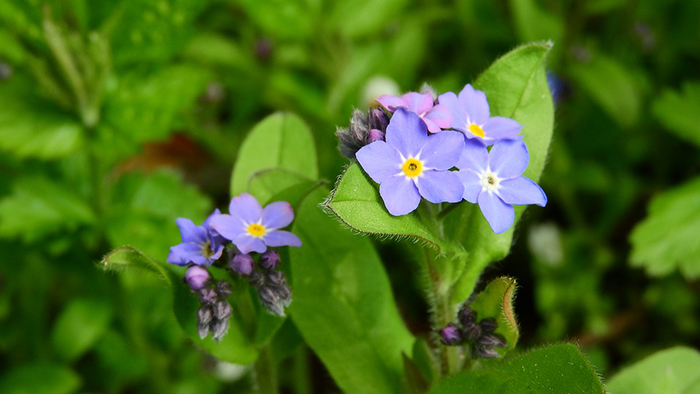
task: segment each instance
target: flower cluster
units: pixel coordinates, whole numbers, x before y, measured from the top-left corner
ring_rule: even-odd
[[[227,331],[233,310],[228,301],[232,287],[226,280],[214,281],[209,271],[210,266],[220,261],[226,248],[230,257],[225,267],[233,278],[245,277],[257,291],[262,304],[269,313],[284,316],[284,308],[291,303],[291,290],[283,274],[278,268],[280,264],[280,253],[270,247],[292,246],[301,247],[301,240],[292,233],[281,229],[288,226],[294,219],[292,207],[288,202],[278,201],[262,207],[252,195],[244,193],[231,199],[229,214],[222,214],[217,208],[199,227],[187,218],[179,218],[175,221],[181,231],[182,243],[171,247],[167,263],[189,267],[183,280],[199,298],[201,305],[197,312],[197,325],[199,337],[204,338],[210,334],[218,342]],[[227,249],[227,241],[231,242]]]
[[[378,107],[371,110],[369,115],[351,123],[350,130],[339,134],[341,151],[351,158],[352,153],[364,170],[379,186],[380,194],[389,213],[395,216],[408,214],[417,208],[422,198],[434,203],[455,203],[463,200],[477,204],[495,233],[504,233],[514,222],[514,205],[546,205],[547,198],[544,192],[534,181],[522,176],[529,162],[529,153],[520,133],[522,127],[516,120],[491,115],[485,93],[467,84],[459,94],[448,92],[435,98],[431,93],[408,93],[400,97],[382,95],[377,99]],[[383,119],[383,121],[372,123],[372,119]],[[348,138],[349,134],[358,138]]]
[[[506,346],[506,340],[500,335],[495,333],[497,326],[495,319],[491,318],[483,319],[477,323],[477,313],[467,306],[458,311],[459,324],[451,323],[439,331],[440,339],[443,344],[449,346],[458,346],[468,344],[470,349],[472,358],[496,358],[500,355],[494,348]]]

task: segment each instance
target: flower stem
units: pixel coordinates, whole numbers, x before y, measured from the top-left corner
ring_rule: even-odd
[[[271,344],[268,344],[260,349],[259,357],[255,363],[253,371],[255,385],[258,393],[263,394],[278,394],[278,381],[276,365],[272,352]]]

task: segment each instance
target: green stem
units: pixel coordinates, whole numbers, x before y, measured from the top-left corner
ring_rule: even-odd
[[[278,394],[278,380],[276,366],[272,353],[271,344],[268,344],[260,349],[258,360],[255,362],[253,371],[256,388],[258,393],[263,394]]]

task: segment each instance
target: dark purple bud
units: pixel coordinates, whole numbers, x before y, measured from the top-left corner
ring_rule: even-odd
[[[224,320],[217,320],[212,323],[210,327],[212,338],[217,341],[220,341],[227,332],[229,327],[229,320],[228,319]]]
[[[261,302],[267,311],[273,314],[280,316],[284,316],[284,302],[279,296],[277,292],[272,288],[268,286],[264,286],[259,289],[259,297]]]
[[[215,290],[210,288],[205,288],[200,290],[199,290],[198,294],[201,304],[206,305],[210,305],[214,303],[218,300],[218,296]]]
[[[378,108],[376,108],[371,111],[370,124],[370,128],[379,130],[383,133],[386,129],[388,125],[390,120],[385,111]]]
[[[477,344],[480,348],[491,349],[495,347],[505,347],[505,339],[500,336],[494,335],[483,335],[477,339]]]
[[[208,326],[211,322],[213,318],[212,310],[210,306],[206,305],[199,308],[196,313],[198,326],[203,325]]]
[[[222,280],[217,282],[215,287],[216,291],[216,292],[219,296],[220,299],[226,299],[231,295],[232,291],[231,286],[227,281]]]
[[[198,324],[197,327],[197,331],[200,338],[201,339],[202,339],[206,338],[209,333],[210,324]]]
[[[230,305],[227,301],[219,301],[214,304],[213,311],[214,309],[214,316],[219,320],[227,320],[232,314],[232,309]]]
[[[500,354],[496,351],[492,349],[478,348],[477,349],[477,356],[481,358],[488,359],[496,358],[500,357]]]
[[[476,312],[467,306],[466,306],[459,310],[458,315],[458,319],[462,326],[466,328],[471,326],[475,324],[477,315]]]
[[[193,265],[186,271],[185,278],[185,282],[188,286],[194,290],[200,290],[204,288],[208,284],[210,279],[210,275],[206,269],[200,266]]]
[[[286,280],[283,272],[277,271],[272,271],[267,273],[266,277],[267,281],[272,283],[275,284],[281,284],[286,285]]]
[[[368,144],[371,143],[378,141],[384,141],[385,139],[385,132],[382,131],[377,129],[371,129],[368,134]]]
[[[472,324],[471,326],[466,327],[463,331],[464,337],[468,340],[474,340],[478,338],[481,334],[482,332],[480,327],[476,324]]]
[[[247,254],[235,254],[231,260],[229,264],[229,269],[240,275],[245,276],[249,276],[253,271],[254,265],[254,261],[252,257]]]
[[[279,265],[280,261],[280,256],[278,250],[269,249],[261,255],[259,262],[262,268],[266,270],[272,270],[276,269]]]
[[[253,271],[250,276],[249,279],[249,283],[256,288],[259,288],[263,286],[266,280],[264,274],[258,271]]]
[[[449,324],[439,332],[441,341],[444,345],[453,346],[461,344],[463,340],[460,328],[454,324]]]
[[[480,321],[479,325],[481,328],[482,332],[484,335],[493,333],[496,329],[497,327],[497,323],[495,319],[491,318],[487,318]]]

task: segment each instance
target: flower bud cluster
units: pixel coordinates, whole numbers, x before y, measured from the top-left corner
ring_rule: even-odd
[[[346,157],[353,160],[357,151],[364,146],[376,141],[383,141],[387,127],[389,123],[389,117],[383,108],[379,108],[373,108],[365,112],[358,110],[354,110],[348,128],[339,128],[336,133],[339,140],[339,151]]]
[[[210,333],[214,340],[219,341],[227,333],[229,326],[229,321],[232,314],[232,308],[227,300],[231,293],[231,287],[229,283],[225,281],[213,281],[209,273],[206,268],[196,265],[191,265],[186,272],[184,280],[194,293],[196,293],[201,304],[196,313],[198,334],[200,338],[205,339]]]
[[[228,268],[230,272],[243,276],[248,278],[249,283],[257,290],[259,298],[264,308],[271,313],[280,316],[285,316],[284,310],[291,302],[291,289],[286,280],[284,273],[278,269],[281,260],[278,250],[269,249],[261,254],[256,265],[253,257],[248,254],[235,254],[232,258]]]
[[[495,333],[497,326],[496,320],[492,318],[485,318],[477,323],[477,313],[467,306],[458,311],[458,318],[459,324],[451,323],[439,331],[440,339],[444,345],[451,346],[469,345],[472,358],[497,358],[500,354],[494,349],[507,346],[506,340],[500,335]]]

